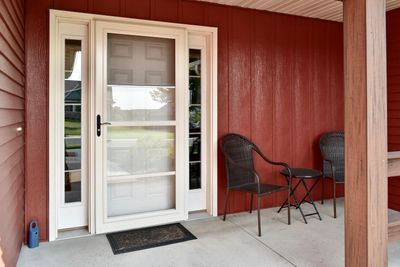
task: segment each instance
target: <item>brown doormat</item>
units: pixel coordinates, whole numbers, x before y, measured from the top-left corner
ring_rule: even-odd
[[[114,255],[119,254],[161,246],[182,242],[192,240],[197,238],[183,226],[179,223],[172,224],[152,227],[127,231],[112,233],[106,235],[114,254]]]

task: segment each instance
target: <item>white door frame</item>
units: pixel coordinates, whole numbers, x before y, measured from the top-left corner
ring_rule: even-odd
[[[58,144],[61,142],[60,133],[56,121],[60,106],[57,99],[58,94],[57,89],[59,79],[57,71],[60,64],[57,59],[59,41],[58,37],[58,29],[60,21],[74,24],[87,25],[89,30],[89,69],[88,90],[89,94],[87,102],[88,110],[88,121],[87,128],[89,133],[88,138],[88,165],[87,169],[88,181],[88,221],[89,219],[88,229],[90,234],[95,234],[95,203],[94,178],[96,173],[94,160],[95,150],[95,119],[96,114],[95,109],[93,92],[94,88],[95,68],[95,21],[102,21],[117,22],[129,24],[178,28],[184,28],[187,33],[193,33],[205,35],[210,39],[212,52],[210,68],[211,78],[209,113],[211,114],[209,124],[210,139],[207,144],[210,152],[208,161],[209,167],[207,206],[207,211],[213,216],[218,216],[218,201],[217,196],[218,190],[217,186],[218,182],[217,169],[217,149],[218,145],[217,132],[217,92],[217,28],[182,24],[152,21],[109,16],[54,10],[50,10],[50,27],[49,82],[49,196],[49,241],[56,240],[58,235],[57,222],[58,210],[57,179],[60,179],[59,174],[62,167],[60,163],[60,152]],[[190,179],[186,179],[188,183]]]

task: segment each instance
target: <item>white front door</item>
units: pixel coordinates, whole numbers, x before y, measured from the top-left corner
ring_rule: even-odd
[[[185,124],[187,105],[187,72],[185,68],[187,59],[186,31],[180,28],[169,28],[106,22],[96,22],[96,65],[95,102],[97,131],[95,164],[96,174],[95,180],[96,204],[96,232],[100,233],[167,223],[187,219],[187,176],[186,171],[188,167],[187,134],[188,130]]]

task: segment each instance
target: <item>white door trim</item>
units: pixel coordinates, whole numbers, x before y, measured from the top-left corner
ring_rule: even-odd
[[[50,22],[50,32],[51,36],[50,45],[50,80],[49,99],[49,240],[56,240],[59,225],[58,218],[60,216],[59,209],[62,203],[61,185],[60,181],[64,175],[64,115],[64,93],[61,89],[64,78],[61,72],[64,68],[63,64],[65,60],[60,60],[63,55],[63,45],[65,37],[83,40],[83,46],[85,56],[82,65],[82,84],[86,92],[82,92],[82,103],[85,107],[89,107],[89,100],[90,80],[88,71],[88,63],[90,51],[89,36],[89,25],[88,21],[81,21],[54,17]],[[87,189],[91,187],[89,179],[89,167],[85,155],[89,153],[90,143],[86,141],[82,148],[82,175],[85,185],[82,189],[84,196],[84,203],[89,209],[90,196]],[[82,140],[88,140],[87,133],[89,129],[87,123],[87,110],[82,112]],[[88,223],[91,217],[87,211]],[[64,30],[61,30],[61,24],[65,26]],[[83,34],[82,26],[86,28]],[[65,27],[66,23],[71,27]],[[72,204],[68,206],[73,206],[76,204]]]
[[[165,22],[161,22],[127,18],[90,14],[56,10],[50,10],[49,45],[50,50],[49,59],[49,168],[49,241],[54,241],[57,237],[57,218],[58,214],[57,209],[58,205],[57,198],[57,179],[62,167],[60,159],[62,155],[59,150],[61,140],[60,135],[60,131],[57,127],[56,119],[58,115],[57,88],[59,79],[57,71],[61,62],[57,62],[58,44],[58,28],[60,22],[66,22],[87,25],[89,30],[89,68],[88,91],[91,92],[87,99],[88,111],[88,118],[94,118],[96,114],[94,104],[93,87],[95,75],[94,71],[95,61],[95,43],[94,22],[98,20],[114,22],[122,22],[128,24],[182,28],[186,29],[187,33],[202,33],[210,36],[212,51],[211,66],[211,95],[209,112],[211,113],[209,126],[210,139],[207,145],[211,153],[208,162],[210,169],[210,174],[208,186],[208,200],[207,211],[215,217],[218,213],[217,187],[218,183],[217,168],[217,159],[218,137],[217,128],[218,124],[217,119],[218,100],[217,79],[217,29],[218,28]],[[89,210],[88,214],[89,226],[89,233],[94,234],[95,224],[95,201],[94,186],[95,167],[94,160],[89,160],[88,165],[88,185],[89,189],[88,196]],[[94,147],[95,138],[93,134],[89,134],[88,143],[88,155],[89,159],[94,159],[95,152]],[[93,119],[89,119],[87,125],[89,133],[95,133],[95,125]]]

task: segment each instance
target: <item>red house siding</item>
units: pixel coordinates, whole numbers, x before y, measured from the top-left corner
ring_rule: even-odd
[[[400,8],[387,13],[387,43],[388,65],[388,133],[389,151],[400,151]],[[389,179],[389,208],[395,209],[400,211],[400,177],[394,177]]]
[[[39,218],[41,229],[41,240],[47,239],[48,209],[48,168],[47,164],[48,120],[48,10],[52,8],[64,10],[86,12],[155,20],[195,24],[218,27],[218,137],[229,132],[235,132],[243,134],[254,140],[267,155],[276,160],[288,161],[290,165],[319,168],[321,164],[318,146],[318,137],[325,132],[332,130],[342,130],[344,125],[343,118],[343,70],[342,25],[338,23],[290,16],[258,11],[183,0],[144,0],[140,1],[128,0],[26,0],[26,40],[27,76],[27,126],[29,130],[26,142],[27,163],[26,170],[26,222],[35,217]],[[223,159],[219,151],[218,205],[220,214],[222,212],[226,186],[226,180]],[[231,196],[229,212],[241,211],[249,207],[248,196],[238,193]],[[275,169],[257,163],[266,181],[284,183],[283,179]],[[285,194],[272,196],[263,200],[263,207],[277,206],[283,201]],[[331,196],[331,190],[328,186],[326,196]],[[319,187],[315,192],[316,196],[320,196]]]
[[[24,236],[24,137],[23,132],[16,131],[18,127],[24,127],[24,88],[25,80],[24,45],[24,26],[23,22],[24,4],[23,0],[5,0],[0,2],[0,171],[0,266],[15,266]]]

